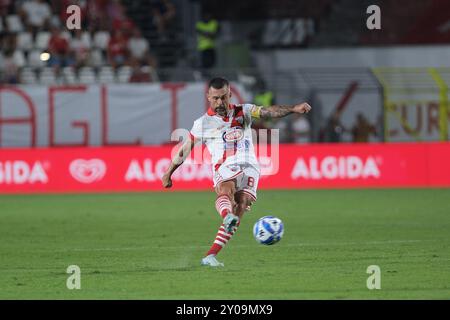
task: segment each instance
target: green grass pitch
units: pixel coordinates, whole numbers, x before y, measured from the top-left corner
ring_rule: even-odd
[[[85,195],[52,195],[0,196],[0,299],[306,299],[450,299],[450,189],[424,189],[372,190],[328,190],[260,191],[257,202],[250,213],[245,216],[237,233],[217,258],[225,263],[225,268],[216,269],[199,266],[200,260],[211,244],[221,220],[214,208],[214,192],[180,192]],[[253,224],[260,216],[277,215],[285,223],[285,234],[280,243],[269,247],[257,244],[252,235]],[[381,290],[368,290],[366,286],[368,265],[378,265],[381,270]],[[81,290],[69,290],[66,286],[68,265],[78,265],[81,270]]]

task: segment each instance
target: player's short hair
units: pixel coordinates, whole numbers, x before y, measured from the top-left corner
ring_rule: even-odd
[[[224,87],[224,86],[228,86],[229,88],[229,82],[227,79],[220,77],[216,77],[210,80],[208,85],[208,89],[212,87],[212,88],[216,89],[220,89]]]

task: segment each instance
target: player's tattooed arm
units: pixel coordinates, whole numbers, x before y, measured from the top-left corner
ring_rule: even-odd
[[[191,139],[188,139],[181,147],[172,160],[172,161],[169,167],[165,173],[162,177],[162,181],[163,187],[168,188],[172,187],[172,182],[171,177],[178,167],[182,165],[182,164],[190,153],[193,148],[195,144],[195,141]]]
[[[280,118],[288,115],[292,113],[307,113],[311,110],[311,106],[307,103],[305,102],[299,104],[290,106],[286,106],[276,105],[265,108],[261,108],[260,111],[260,117],[264,119],[273,118]]]

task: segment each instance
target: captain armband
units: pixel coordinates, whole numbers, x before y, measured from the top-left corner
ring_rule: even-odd
[[[253,105],[250,110],[251,117],[254,118],[260,118],[260,115],[262,107],[254,105]]]

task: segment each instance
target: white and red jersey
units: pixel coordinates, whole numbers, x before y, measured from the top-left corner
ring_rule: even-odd
[[[210,108],[204,115],[196,120],[190,132],[196,141],[200,141],[206,145],[210,153],[214,173],[218,170],[221,165],[250,165],[259,171],[259,165],[256,157],[252,139],[252,133],[251,129],[252,119],[251,113],[257,108],[254,104],[231,105],[227,116],[225,117],[218,115]]]

